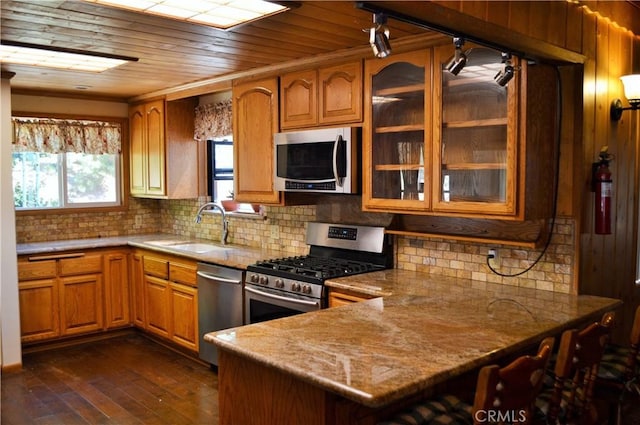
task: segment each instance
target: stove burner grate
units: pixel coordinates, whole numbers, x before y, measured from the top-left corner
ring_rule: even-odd
[[[261,261],[255,264],[255,268],[266,271],[271,270],[282,272],[292,277],[299,276],[311,277],[321,279],[333,278],[383,269],[383,267],[370,263],[347,260],[333,257],[301,256],[295,256]]]

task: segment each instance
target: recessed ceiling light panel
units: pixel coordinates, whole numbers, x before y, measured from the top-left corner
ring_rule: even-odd
[[[84,54],[73,51],[66,51],[63,49],[54,49],[47,46],[22,45],[19,43],[14,44],[3,41],[0,47],[0,61],[4,63],[10,63],[33,66],[84,71],[91,72],[101,72],[123,64],[130,60],[137,60],[136,58],[114,57],[104,57],[92,52],[88,52]]]
[[[86,1],[103,5],[117,7],[148,14],[167,17],[183,21],[197,23],[211,26],[225,30],[237,25],[275,14],[289,9],[288,7],[262,0],[84,0]]]

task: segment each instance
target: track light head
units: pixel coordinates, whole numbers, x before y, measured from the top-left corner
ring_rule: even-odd
[[[502,62],[505,64],[502,70],[499,71],[494,77],[495,82],[502,87],[506,86],[509,81],[514,77],[515,73],[515,69],[511,62],[511,54],[503,52],[502,55]]]
[[[514,77],[515,73],[514,67],[511,65],[505,65],[504,69],[498,72],[494,78],[497,84],[504,87],[510,80]]]
[[[383,58],[389,56],[391,52],[391,48],[389,40],[389,28],[386,26],[387,18],[383,13],[375,13],[373,16],[374,27],[369,28],[370,36],[369,42],[375,56],[379,58]]]
[[[445,69],[452,74],[457,76],[467,63],[467,56],[462,50],[464,43],[464,39],[460,37],[454,37],[453,41],[455,48],[455,53],[453,58],[445,65]]]

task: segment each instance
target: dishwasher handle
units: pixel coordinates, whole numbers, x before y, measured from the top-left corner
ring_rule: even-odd
[[[230,279],[219,276],[202,271],[197,271],[197,275],[207,280],[210,280],[224,283],[235,284],[241,284],[241,280],[235,279]]]

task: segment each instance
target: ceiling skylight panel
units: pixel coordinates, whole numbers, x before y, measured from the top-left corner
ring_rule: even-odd
[[[86,1],[108,6],[113,6],[135,11],[184,21],[200,23],[216,27],[220,29],[228,29],[234,26],[290,9],[288,7],[262,0],[84,0]]]
[[[128,61],[124,59],[96,56],[94,53],[83,54],[54,50],[50,50],[51,46],[42,46],[32,47],[16,45],[3,41],[3,43],[0,47],[0,61],[7,63],[62,69],[69,69],[93,72],[100,72],[120,65]],[[134,57],[127,60],[137,60]]]

